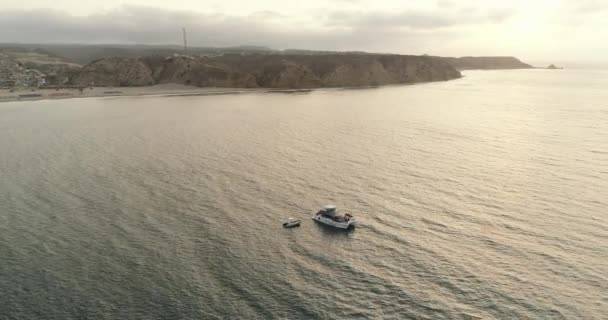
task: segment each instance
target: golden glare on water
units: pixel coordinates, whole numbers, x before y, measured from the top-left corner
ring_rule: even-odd
[[[607,235],[608,145],[608,75],[605,71],[534,70],[468,71],[457,81],[357,90],[314,90],[309,92],[263,93],[216,96],[100,98],[0,103],[0,222],[0,302],[0,314],[15,318],[79,319],[84,318],[278,318],[301,319],[324,318],[528,318],[601,319],[605,314]],[[354,215],[359,224],[353,232],[338,232],[313,223],[310,218],[320,206],[329,202]],[[284,229],[281,224],[287,216],[303,220],[301,228]]]

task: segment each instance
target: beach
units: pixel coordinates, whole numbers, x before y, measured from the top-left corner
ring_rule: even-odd
[[[29,101],[55,99],[90,98],[95,97],[128,96],[180,95],[203,95],[226,94],[232,94],[263,91],[268,91],[268,89],[227,88],[207,87],[206,88],[176,84],[160,84],[162,85],[135,87],[89,87],[82,90],[75,88],[64,88],[58,89],[52,88],[26,88],[0,89],[0,102],[21,101]]]

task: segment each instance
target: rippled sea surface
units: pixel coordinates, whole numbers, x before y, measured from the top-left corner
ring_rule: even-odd
[[[479,319],[606,319],[608,315],[608,72],[567,70],[467,71],[463,79],[447,82],[357,90],[323,90],[304,93],[263,93],[217,96],[108,98],[5,103],[0,105],[0,319],[368,319]],[[310,218],[319,206],[330,202],[356,216],[360,226],[352,232],[337,232],[313,223]],[[280,223],[289,216],[304,219],[301,228],[283,229]]]

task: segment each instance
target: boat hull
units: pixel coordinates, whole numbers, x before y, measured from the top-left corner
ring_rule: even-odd
[[[349,221],[342,222],[336,221],[332,219],[324,217],[321,215],[316,215],[311,218],[315,221],[335,228],[342,229],[349,229],[355,227],[355,223],[354,219],[350,219]]]
[[[301,221],[299,220],[296,221],[288,222],[283,223],[283,227],[286,228],[290,228],[299,227],[301,223]]]

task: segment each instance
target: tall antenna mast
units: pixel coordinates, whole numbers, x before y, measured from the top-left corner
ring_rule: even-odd
[[[184,27],[182,28],[183,34],[184,51],[185,54],[188,54],[187,39],[186,28]]]

